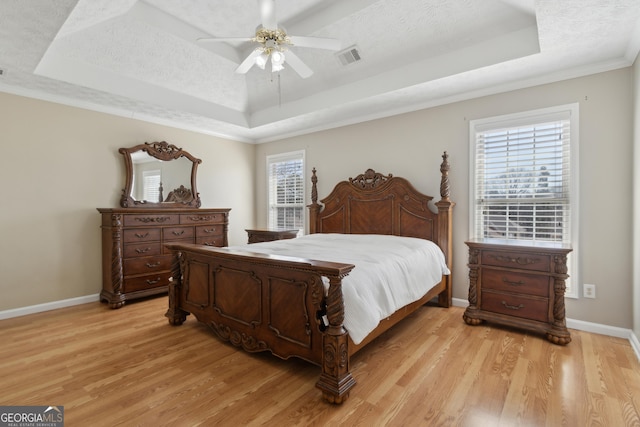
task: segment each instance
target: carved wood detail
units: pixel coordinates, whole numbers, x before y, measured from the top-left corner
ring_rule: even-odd
[[[128,300],[166,293],[172,273],[172,254],[164,248],[164,244],[178,239],[183,242],[209,244],[220,246],[227,245],[226,226],[228,222],[229,209],[145,209],[99,208],[101,214],[102,254],[102,289],[100,293],[100,300],[105,301],[113,308],[121,308]],[[211,221],[194,222],[188,219],[190,217],[207,218]],[[202,232],[206,227],[215,231],[206,235]]]
[[[361,189],[373,189],[384,183],[389,180],[393,176],[391,174],[387,175],[384,175],[378,172],[376,172],[372,169],[368,169],[364,173],[359,175],[355,178],[349,178],[349,182],[353,185]]]
[[[183,318],[180,310],[191,313],[201,322],[211,326],[217,336],[249,351],[267,350],[282,358],[297,357],[320,365],[321,374],[316,384],[326,401],[337,404],[345,402],[356,382],[350,371],[350,356],[431,299],[437,297],[440,305],[447,307],[451,304],[451,276],[446,276],[419,300],[399,310],[383,321],[362,343],[354,344],[344,326],[344,303],[342,281],[355,266],[347,264],[266,255],[239,250],[227,251],[199,246],[174,243],[166,247],[188,261],[181,263],[182,279],[190,282],[169,287],[170,305],[167,317],[176,324]],[[449,199],[448,158],[445,152],[441,166],[441,200],[431,206],[433,198],[417,191],[406,179],[378,173],[370,169],[352,179],[338,183],[327,198],[318,201],[316,168],[311,171],[311,202],[308,206],[310,233],[372,233],[401,235],[432,240],[443,249],[448,266],[452,271],[452,211],[455,204]],[[247,312],[232,319],[223,316],[224,312],[215,309],[219,298],[227,298],[237,290],[230,290],[238,281],[223,275],[192,281],[195,275],[183,274],[189,269],[188,264],[195,261],[209,263],[214,269],[233,268],[254,274],[260,284],[262,298],[243,298]],[[191,306],[185,300],[185,291],[194,286],[200,287],[199,293],[209,288],[215,297],[211,307]],[[263,323],[246,323],[247,313],[261,311]],[[326,295],[322,277],[330,279]],[[269,286],[282,286],[282,289],[270,289]],[[295,287],[288,292],[286,286]]]
[[[196,185],[197,167],[202,161],[196,158],[186,151],[176,146],[165,141],[158,142],[146,142],[130,148],[120,148],[119,151],[124,157],[126,175],[125,180],[125,187],[122,191],[120,206],[124,208],[199,208],[201,205],[201,200]],[[173,200],[162,201],[162,184],[160,184],[160,200],[153,201],[139,200],[135,200],[132,196],[134,173],[134,164],[132,155],[141,152],[145,152],[150,156],[162,161],[174,161],[183,157],[187,159],[191,162],[191,170],[190,177],[183,177],[190,180],[191,189],[185,188],[185,191],[181,191],[180,187],[173,192],[178,191],[180,194],[171,197]],[[190,193],[191,197],[187,197],[187,191]]]
[[[571,251],[570,247],[558,244],[540,245],[536,246],[510,245],[487,239],[466,242],[469,247],[469,304],[462,317],[467,324],[476,325],[485,321],[498,323],[530,330],[545,334],[548,340],[556,344],[565,345],[571,341],[570,333],[566,327],[564,297],[567,275],[567,254]]]

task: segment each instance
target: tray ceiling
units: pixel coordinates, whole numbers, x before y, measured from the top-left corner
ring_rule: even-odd
[[[197,43],[199,37],[251,37],[260,21],[257,0],[33,0],[4,0],[0,1],[0,90],[248,142],[262,142],[415,110],[449,102],[629,66],[640,50],[640,3],[636,0],[599,1],[591,0],[276,0],[276,19],[292,35],[341,39],[343,48],[356,47],[362,60],[344,66],[334,51],[297,47],[291,48],[315,73],[305,80],[286,67],[279,74],[253,67],[245,76],[233,71],[253,48],[250,43]]]

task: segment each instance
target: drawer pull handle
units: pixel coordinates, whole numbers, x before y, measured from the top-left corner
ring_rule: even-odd
[[[503,282],[509,285],[516,286],[521,286],[525,284],[525,282],[521,280],[517,281],[511,281],[506,278],[503,277]]]
[[[171,217],[166,216],[164,217],[136,217],[135,220],[138,221],[145,223],[154,222],[162,223],[171,219]]]
[[[204,242],[204,245],[209,246],[215,246],[215,241],[213,242]]]
[[[162,280],[161,279],[159,276],[156,280],[152,280],[150,279],[146,280],[146,283],[150,285],[153,285],[158,283]]]
[[[202,230],[206,233],[212,233],[216,231],[216,230],[215,226],[214,228],[206,229]]]
[[[152,263],[147,262],[146,265],[149,268],[154,268],[160,266],[161,263],[159,261],[157,262],[152,264]]]
[[[140,254],[143,253],[145,253],[151,250],[151,247],[148,247],[143,249],[139,248],[135,249],[136,252]]]
[[[188,217],[188,219],[195,222],[200,221],[211,221],[216,219],[216,216],[214,215],[212,216],[192,216]]]
[[[183,234],[184,234],[185,231],[184,230],[176,231],[175,230],[171,232],[176,236],[179,236]]]
[[[510,256],[493,255],[494,258],[499,261],[503,262],[507,262],[516,263],[520,265],[525,265],[534,264],[538,262],[540,261],[538,260],[540,259],[524,257],[526,258],[520,257],[515,258]]]
[[[525,305],[521,304],[517,306],[510,305],[508,304],[504,301],[501,302],[506,308],[514,310],[518,310],[522,308],[524,308],[524,306]]]
[[[150,235],[149,234],[148,232],[143,234],[139,233],[135,233],[135,236],[139,238],[144,238]]]

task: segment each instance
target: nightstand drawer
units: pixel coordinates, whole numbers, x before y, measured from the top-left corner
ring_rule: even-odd
[[[482,252],[481,263],[486,266],[494,266],[532,270],[542,272],[550,272],[550,257],[547,255],[523,252],[516,252],[496,251],[486,250]]]
[[[481,309],[497,313],[533,320],[537,320],[543,322],[549,322],[548,309],[549,311],[549,300],[545,298],[539,298],[520,295],[514,295],[502,293],[497,293],[489,291],[483,291],[481,297]]]
[[[482,279],[483,289],[490,289],[500,291],[507,291],[521,294],[534,295],[545,297],[549,296],[550,281],[549,276],[532,274],[487,268],[482,269]]]

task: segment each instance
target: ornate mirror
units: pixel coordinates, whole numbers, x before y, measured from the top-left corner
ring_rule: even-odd
[[[142,144],[129,148],[122,148],[118,150],[124,156],[126,173],[126,181],[121,200],[121,206],[127,208],[137,207],[142,208],[199,208],[201,204],[200,198],[196,188],[196,176],[197,166],[201,161],[182,149],[163,141]]]

